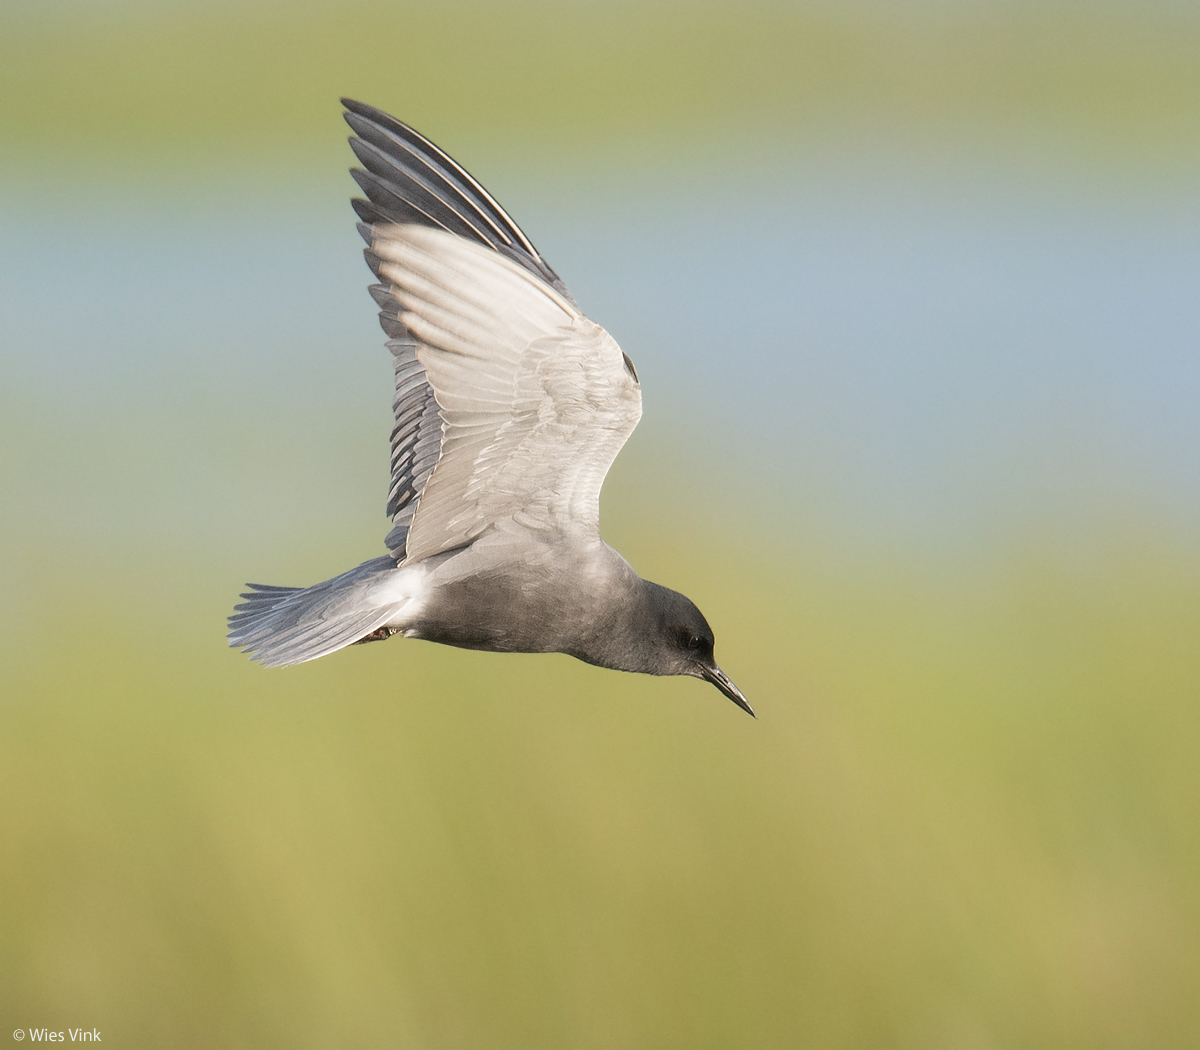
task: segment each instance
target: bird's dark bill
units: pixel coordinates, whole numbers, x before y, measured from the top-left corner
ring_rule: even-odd
[[[742,693],[719,667],[714,666],[704,672],[703,676],[705,680],[717,687],[721,692],[738,706],[752,716],[756,717],[755,713]]]

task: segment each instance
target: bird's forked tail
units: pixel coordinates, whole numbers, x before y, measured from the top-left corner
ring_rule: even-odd
[[[383,556],[366,562],[338,576],[306,588],[297,588],[250,584],[229,619],[228,641],[231,647],[240,647],[255,660],[269,667],[289,666],[321,657],[360,640],[383,626],[396,612],[398,606],[371,601],[373,587],[382,577],[395,571],[396,563],[390,556]]]

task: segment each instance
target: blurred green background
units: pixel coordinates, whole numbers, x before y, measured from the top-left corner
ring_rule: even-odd
[[[1154,1048],[1200,1042],[1200,354],[1200,17],[1185,3],[484,3],[7,2],[0,14],[0,890],[0,1019],[9,1028],[98,1028],[114,1047]],[[223,623],[242,581],[311,584],[381,551],[390,379],[352,223],[340,94],[381,105],[429,134],[491,189],[640,368],[647,415],[605,488],[604,534],[644,575],[689,593],[715,626],[719,659],[760,711],[755,723],[701,682],[621,676],[559,657],[502,657],[395,640],[273,673],[224,648]]]

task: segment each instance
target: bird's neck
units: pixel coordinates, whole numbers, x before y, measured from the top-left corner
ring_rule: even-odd
[[[660,626],[660,607],[656,596],[661,587],[639,577],[629,565],[613,552],[620,564],[613,566],[603,598],[590,611],[588,628],[577,648],[573,648],[570,654],[586,662],[612,669],[643,673],[657,673],[654,657]]]

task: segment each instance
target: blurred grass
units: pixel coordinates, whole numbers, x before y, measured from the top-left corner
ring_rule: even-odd
[[[1200,1027],[1200,772],[1194,759],[1200,742],[1200,563],[1152,535],[1131,537],[1098,566],[1072,572],[1031,545],[984,570],[939,583],[895,563],[851,566],[769,547],[741,554],[714,532],[671,543],[669,504],[617,507],[615,539],[644,573],[690,592],[717,626],[718,657],[761,710],[756,724],[699,682],[621,676],[557,657],[500,657],[395,640],[283,672],[266,672],[221,649],[228,580],[180,567],[168,578],[117,581],[115,566],[77,564],[68,556],[3,653],[0,834],[11,859],[0,871],[0,976],[5,1024],[97,1025],[118,1046],[707,1047],[1185,1047]],[[183,601],[164,616],[164,590]]]
[[[10,168],[61,169],[70,179],[111,166],[238,167],[301,150],[343,150],[328,134],[338,95],[349,94],[393,110],[434,136],[500,149],[519,149],[553,140],[552,154],[575,150],[602,162],[612,147],[644,150],[643,162],[690,143],[708,165],[790,150],[812,135],[907,138],[931,132],[969,133],[985,141],[1016,139],[1090,160],[1143,166],[1195,161],[1200,114],[1200,21],[1184,5],[1058,4],[895,5],[655,3],[643,5],[456,2],[439,6],[352,0],[282,4],[262,1],[253,4],[30,8],[0,16],[0,135]]]

